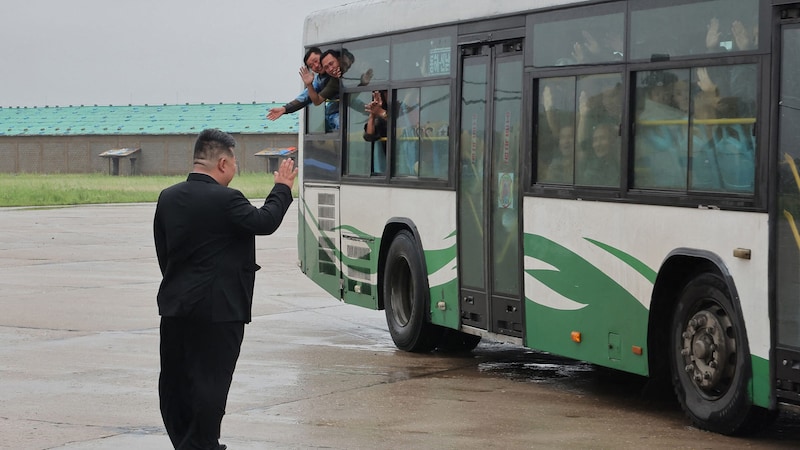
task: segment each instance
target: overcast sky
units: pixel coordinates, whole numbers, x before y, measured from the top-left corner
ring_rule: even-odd
[[[2,0],[3,25],[0,29],[0,45],[3,70],[0,76],[0,107],[41,106],[150,104],[283,102],[291,100],[303,88],[298,73],[302,58],[302,29],[305,16],[310,12],[354,1],[350,0],[139,0],[122,1],[102,0]]]

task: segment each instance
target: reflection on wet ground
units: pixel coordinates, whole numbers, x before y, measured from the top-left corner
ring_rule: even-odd
[[[546,385],[558,390],[580,395],[589,395],[608,402],[610,406],[622,406],[654,415],[684,416],[670,385],[656,384],[647,378],[557,356],[547,353],[501,343],[483,342],[473,352],[472,356],[478,360],[477,367],[478,373],[524,383],[532,383]],[[800,412],[790,411],[781,411],[773,424],[762,432],[744,440],[762,443],[772,443],[782,446],[787,443],[796,443],[800,448]],[[690,420],[684,419],[688,427]]]
[[[566,359],[553,356],[547,353],[519,349],[515,351],[511,350],[507,351],[509,359],[500,361],[494,360],[479,363],[478,370],[483,373],[498,375],[516,381],[525,381],[537,383],[547,383],[559,379],[569,378],[578,379],[582,373],[594,373],[594,367],[590,364]],[[491,350],[491,346],[483,346],[479,351]],[[497,353],[493,352],[490,356],[495,357]],[[489,356],[486,352],[482,354]]]

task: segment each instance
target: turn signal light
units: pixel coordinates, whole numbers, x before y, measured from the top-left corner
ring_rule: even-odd
[[[581,333],[578,331],[572,331],[571,334],[571,340],[576,343],[581,343]]]
[[[641,346],[632,346],[632,350],[633,354],[638,355],[636,356],[641,356],[643,352]]]

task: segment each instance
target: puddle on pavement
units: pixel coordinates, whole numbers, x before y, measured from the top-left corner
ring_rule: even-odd
[[[475,354],[486,360],[478,364],[478,370],[483,373],[499,376],[516,381],[539,383],[547,383],[555,380],[576,379],[594,375],[595,367],[590,364],[558,357],[545,353],[532,351],[520,348],[505,350],[494,345],[490,344],[476,349]]]
[[[477,369],[479,373],[520,382],[552,385],[558,389],[583,394],[589,393],[620,401],[640,402],[643,396],[652,396],[651,400],[662,399],[665,395],[669,397],[666,401],[671,401],[671,389],[667,392],[654,392],[646,393],[647,379],[639,376],[609,369],[585,362],[573,360],[546,353],[500,343],[482,343],[473,353],[478,360]]]
[[[639,408],[648,413],[654,406],[661,409],[666,414],[682,415],[670,386],[656,385],[649,385],[647,378],[625,373],[583,362],[571,360],[546,353],[500,343],[482,343],[472,354],[481,361],[477,364],[478,372],[492,376],[505,378],[517,382],[544,384],[551,385],[557,389],[582,394],[592,394],[612,405],[623,406],[627,408]],[[800,438],[800,413],[792,411],[781,411],[774,423],[757,436],[760,442],[776,443],[795,442]]]

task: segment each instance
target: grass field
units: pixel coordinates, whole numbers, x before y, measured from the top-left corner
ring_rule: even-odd
[[[171,185],[186,179],[186,175],[174,176],[115,176],[99,174],[0,174],[0,207],[19,206],[40,206],[115,203],[155,202],[161,190]],[[264,198],[273,186],[273,174],[257,173],[243,173],[236,176],[229,186],[243,192],[245,196],[251,199]],[[297,196],[297,182],[292,192]]]

